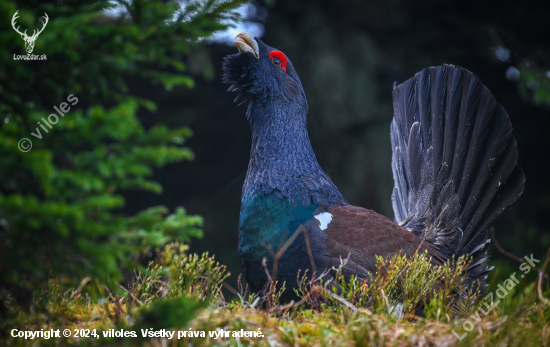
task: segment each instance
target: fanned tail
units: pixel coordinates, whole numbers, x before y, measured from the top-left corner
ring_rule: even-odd
[[[412,78],[395,88],[393,92],[394,118],[391,125],[392,161],[394,184],[392,199],[395,221],[419,237],[433,244],[448,257],[468,254],[474,257],[467,274],[471,280],[481,279],[482,283],[490,269],[486,267],[488,243],[487,231],[497,216],[523,193],[525,177],[517,162],[516,141],[512,134],[512,127],[507,113],[476,75],[465,69],[450,65],[425,68]]]

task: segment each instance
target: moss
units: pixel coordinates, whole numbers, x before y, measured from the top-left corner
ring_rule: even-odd
[[[148,273],[138,273],[136,282],[128,289],[115,293],[104,291],[105,299],[93,302],[86,292],[100,285],[92,281],[84,282],[77,289],[67,289],[60,280],[50,281],[46,291],[37,295],[33,305],[42,305],[46,314],[28,314],[21,310],[9,324],[21,330],[58,329],[78,329],[95,333],[100,338],[58,338],[26,340],[22,338],[4,337],[0,344],[8,346],[109,346],[213,346],[331,346],[335,345],[382,346],[548,346],[550,309],[538,300],[536,282],[521,289],[513,289],[492,311],[480,315],[478,309],[487,294],[467,293],[463,288],[463,271],[469,262],[461,258],[451,264],[433,268],[423,253],[410,258],[398,255],[389,260],[379,259],[377,275],[366,281],[344,281],[337,268],[334,282],[324,282],[322,275],[303,276],[299,278],[299,302],[283,305],[278,303],[282,289],[274,285],[268,286],[262,293],[251,294],[240,284],[233,301],[226,301],[220,291],[228,275],[224,267],[207,254],[199,255],[186,255],[187,247],[177,243],[158,250],[158,260],[150,264]],[[175,331],[172,339],[165,337],[141,338],[141,329]],[[106,337],[102,334],[134,331],[137,337]],[[403,303],[404,315],[398,315],[389,308],[397,302]],[[415,315],[419,306],[423,308],[426,318]],[[244,331],[253,331],[263,337],[245,336]],[[439,278],[447,278],[447,285],[438,286]],[[469,327],[466,321],[473,322],[473,329],[468,333],[464,327]],[[12,312],[18,310],[14,301],[8,307]],[[229,333],[227,337],[220,337],[221,330]],[[478,311],[478,320],[473,316]]]

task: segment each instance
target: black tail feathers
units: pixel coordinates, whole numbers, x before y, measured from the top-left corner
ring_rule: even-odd
[[[486,267],[488,243],[487,230],[499,214],[522,194],[525,178],[523,172],[517,164],[517,154],[516,141],[512,134],[512,127],[506,112],[476,75],[465,69],[450,65],[426,68],[407,81],[395,88],[393,92],[394,118],[391,125],[392,161],[394,184],[392,199],[396,222],[420,237],[435,245],[446,256],[469,254],[474,257],[467,274],[472,280],[479,279],[483,281],[491,269]]]

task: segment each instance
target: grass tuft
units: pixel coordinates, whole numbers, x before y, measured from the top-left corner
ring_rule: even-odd
[[[413,258],[398,254],[390,259],[378,259],[377,272],[364,281],[356,278],[345,280],[341,271],[347,260],[342,258],[340,267],[324,274],[302,274],[298,276],[298,302],[281,303],[280,299],[287,286],[269,282],[262,293],[250,293],[240,279],[237,289],[229,288],[235,295],[228,301],[221,292],[229,273],[210,255],[189,255],[187,246],[175,243],[157,250],[157,260],[150,263],[146,273],[136,273],[134,283],[128,288],[120,287],[112,291],[87,277],[78,288],[67,288],[61,279],[51,280],[33,302],[31,311],[19,310],[15,301],[8,301],[8,310],[11,314],[8,326],[21,330],[66,329],[93,332],[99,337],[41,338],[30,340],[5,336],[0,339],[0,344],[7,346],[210,346],[329,346],[336,345],[383,346],[549,346],[550,330],[550,308],[538,297],[538,282],[515,287],[491,310],[486,310],[487,294],[466,290],[464,272],[470,262],[463,257],[439,266],[432,266],[426,254],[416,254]],[[142,337],[142,330],[174,330],[174,337]],[[136,337],[103,336],[123,331],[135,331]],[[549,291],[547,281],[542,293],[548,297]]]

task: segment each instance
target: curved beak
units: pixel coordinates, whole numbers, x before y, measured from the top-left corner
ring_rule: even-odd
[[[252,53],[257,60],[259,59],[259,48],[257,43],[254,37],[251,33],[246,32],[242,32],[237,35],[234,42],[240,52],[247,52]],[[236,40],[240,38],[240,41]]]

